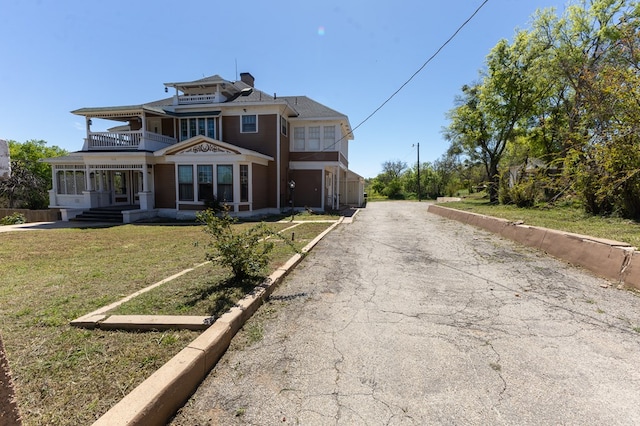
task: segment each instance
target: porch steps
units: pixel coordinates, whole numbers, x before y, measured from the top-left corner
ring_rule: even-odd
[[[126,210],[126,208],[121,209],[107,208],[91,208],[78,215],[74,218],[69,220],[73,221],[96,222],[119,223],[123,223],[123,217],[122,210]]]

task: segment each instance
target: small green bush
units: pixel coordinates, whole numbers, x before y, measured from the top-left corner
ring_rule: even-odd
[[[258,224],[251,227],[242,229],[231,226],[236,223],[236,219],[232,218],[226,210],[218,214],[214,210],[208,209],[197,215],[198,220],[205,225],[205,232],[214,238],[208,246],[214,250],[207,253],[206,258],[211,261],[231,268],[235,278],[240,280],[261,278],[263,272],[269,261],[269,256],[275,245],[266,237],[275,236],[280,237],[269,229],[264,222]]]
[[[0,225],[8,225],[21,224],[26,222],[26,217],[21,213],[17,213],[17,212],[7,216],[3,217],[0,221]]]

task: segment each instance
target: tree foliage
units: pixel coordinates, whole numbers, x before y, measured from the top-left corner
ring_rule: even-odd
[[[0,182],[0,197],[8,208],[20,208],[39,209],[46,208],[48,204],[48,191],[51,187],[52,174],[50,165],[41,161],[43,159],[66,155],[67,151],[55,146],[48,146],[44,140],[30,140],[23,143],[8,141],[12,173],[10,178]]]
[[[502,40],[490,52],[479,81],[463,87],[449,116],[450,124],[444,132],[453,149],[466,161],[483,163],[489,183],[490,199],[529,205],[539,198],[552,201],[563,195],[575,195],[582,201],[586,211],[597,214],[615,214],[640,220],[640,4],[635,0],[582,0],[570,5],[560,17],[552,10],[539,11],[534,16],[530,30],[516,32],[512,43]],[[531,158],[542,160],[546,166],[533,171],[524,167]],[[517,173],[498,185],[499,176],[505,176],[513,169],[520,169]]]

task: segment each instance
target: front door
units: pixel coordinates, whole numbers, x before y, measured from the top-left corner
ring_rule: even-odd
[[[130,191],[130,171],[113,171],[112,174],[112,186],[114,193],[113,205],[126,205],[131,204]]]
[[[122,171],[116,171],[112,172],[112,185],[114,197],[113,202],[114,205],[139,205],[139,193],[143,190],[142,185],[143,185],[141,173],[140,171],[124,170]]]

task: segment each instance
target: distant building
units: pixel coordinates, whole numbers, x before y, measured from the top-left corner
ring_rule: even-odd
[[[124,222],[155,216],[182,218],[192,216],[214,197],[227,204],[235,215],[244,216],[279,212],[291,208],[290,182],[295,182],[295,207],[307,207],[321,211],[338,209],[345,205],[361,205],[364,201],[364,179],[349,169],[348,145],[353,136],[348,117],[305,96],[273,96],[254,88],[254,76],[243,72],[239,81],[229,81],[215,75],[194,81],[165,83],[165,91],[176,90],[173,97],[138,105],[82,108],[71,112],[85,117],[87,133],[82,150],[60,157],[44,160],[52,165],[53,188],[50,192],[50,207],[61,209],[64,220],[71,218],[89,208],[122,206],[128,212]],[[105,132],[91,131],[92,119],[112,120],[116,125]]]
[[[9,178],[11,174],[10,158],[9,151],[8,142],[4,140],[0,140],[0,179],[4,179]]]

